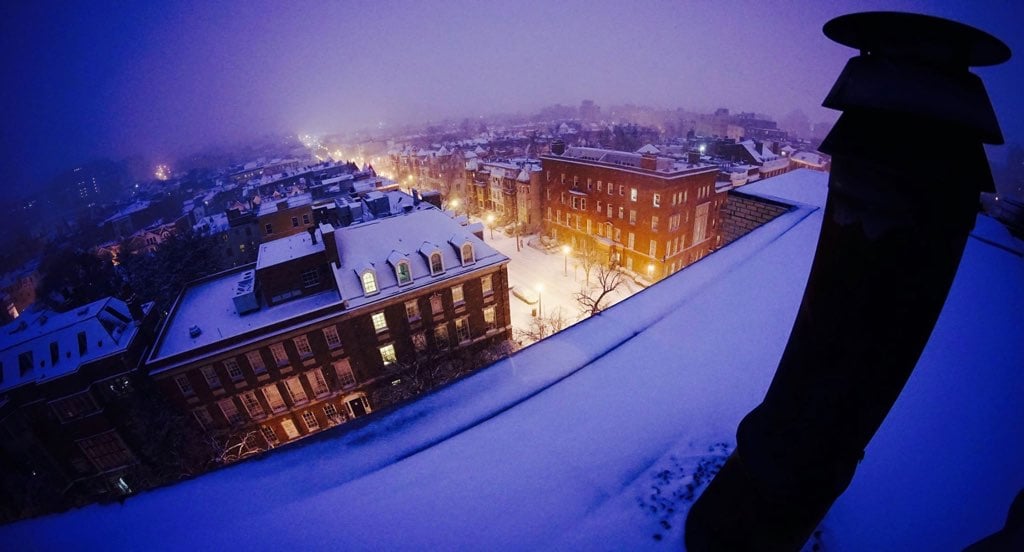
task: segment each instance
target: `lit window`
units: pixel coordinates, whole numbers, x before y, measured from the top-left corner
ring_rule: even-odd
[[[632,224],[636,224],[637,218],[637,211],[635,210],[630,210],[629,215],[629,223]]]
[[[397,358],[395,349],[393,344],[388,344],[379,348],[380,354],[384,365],[387,366],[393,364],[397,362]]]
[[[251,418],[259,418],[264,416],[264,411],[262,406],[258,400],[255,391],[247,391],[239,395],[240,400]]]
[[[326,327],[322,330],[326,341],[329,348],[334,349],[341,347],[341,341],[336,327],[332,325]]]
[[[484,317],[485,325],[488,331],[496,329],[496,310],[493,306],[484,309],[483,313]]]
[[[493,288],[492,277],[491,275],[486,275],[481,278],[481,285],[483,294],[486,295],[493,292]]]
[[[292,339],[300,356],[304,358],[307,358],[313,355],[313,351],[312,350],[307,336],[303,335]]]
[[[444,269],[443,266],[442,257],[439,252],[435,252],[430,255],[430,260],[431,274],[434,275],[441,273]]]
[[[246,353],[246,357],[254,373],[261,374],[266,372],[266,367],[262,355],[257,351],[250,351]]]
[[[412,335],[412,342],[415,350],[421,352],[427,349],[427,344],[426,337],[423,332],[419,332]]]
[[[292,419],[283,419],[281,422],[281,426],[289,440],[299,437],[299,433]]]
[[[356,378],[355,378],[348,359],[343,359],[333,363],[334,370],[338,381],[338,385],[342,388],[350,388],[356,384]]]
[[[182,394],[186,397],[190,397],[194,395],[194,390],[186,374],[182,374],[180,375],[176,375],[174,379],[178,387]]]
[[[279,440],[277,436],[275,431],[271,427],[267,426],[261,426],[261,432],[268,445],[273,446],[278,444]]]
[[[244,379],[243,373],[236,359],[234,358],[229,358],[222,361],[230,379],[235,383]]]
[[[312,412],[307,410],[302,413],[302,417],[304,422],[306,426],[309,431],[314,431],[319,429],[319,424],[315,416]]]
[[[372,314],[371,319],[374,328],[377,333],[380,333],[388,330],[386,318],[384,312],[380,312]]]
[[[201,371],[208,385],[212,389],[216,389],[222,386],[221,382],[213,367],[211,366],[202,366]]]
[[[652,216],[651,219],[651,227],[652,231],[657,231],[658,229],[658,217],[656,216]]]
[[[462,261],[463,265],[470,264],[474,262],[474,254],[473,247],[470,243],[466,243],[461,247]]]
[[[417,300],[411,300],[405,302],[405,307],[408,321],[415,321],[420,319],[420,314]]]
[[[623,206],[619,206],[618,209],[618,217],[620,220],[624,218],[625,214],[625,211]]]
[[[442,299],[440,294],[433,294],[430,299],[432,316],[437,316],[443,314],[443,308]]]
[[[305,403],[308,399],[306,392],[297,376],[284,380],[285,386],[293,404]]]
[[[262,388],[263,395],[272,411],[279,412],[287,408],[276,384],[271,384]]]
[[[451,288],[452,292],[452,296],[453,304],[457,306],[465,301],[464,296],[463,289],[463,285],[458,285]]]
[[[309,270],[302,272],[301,279],[303,287],[307,288],[315,286],[319,283],[319,273],[318,269],[314,268]]]
[[[456,327],[456,332],[459,343],[463,343],[470,340],[470,333],[469,329],[468,318],[464,317],[462,318],[456,319],[455,323]]]
[[[302,216],[303,224],[307,225],[310,224],[310,215],[308,214],[303,214]]]
[[[340,415],[335,405],[331,403],[326,403],[323,409],[324,413],[328,420],[332,424],[336,424],[340,423],[344,421]]]
[[[319,397],[329,393],[330,391],[321,369],[320,368],[316,368],[307,372],[306,377],[315,396]]]
[[[654,193],[652,202],[654,207],[660,207],[660,204],[661,198],[659,193]]]
[[[638,201],[638,192],[637,188],[631,188],[630,191],[630,199],[633,203]]]
[[[397,263],[396,274],[399,285],[407,284],[412,282],[411,270],[409,262],[401,261]]]
[[[655,240],[650,240],[649,247],[649,255],[652,257],[656,257],[656,255],[657,245]]]
[[[232,398],[227,398],[221,400],[217,403],[228,423],[233,424],[237,424],[243,422],[244,418],[241,413],[237,408],[237,406]]]
[[[618,195],[620,196],[624,196],[625,188],[625,186],[620,184],[618,188]]]
[[[375,294],[378,290],[377,283],[375,275],[373,271],[367,270],[362,274],[361,279],[365,295]]]
[[[274,358],[276,362],[279,367],[288,364],[289,362],[288,356],[282,343],[276,343],[269,346]]]

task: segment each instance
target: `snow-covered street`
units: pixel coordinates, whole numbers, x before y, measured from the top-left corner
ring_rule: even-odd
[[[585,274],[577,259],[571,253],[567,259],[560,253],[550,253],[527,244],[538,241],[538,235],[521,236],[522,247],[517,251],[515,239],[496,229],[493,233],[485,226],[484,241],[511,259],[508,269],[510,292],[510,310],[515,339],[519,341],[524,339],[518,332],[529,327],[535,310],[541,307],[543,316],[550,317],[560,310],[568,325],[574,324],[585,317],[574,296],[585,283]],[[625,276],[623,282],[610,296],[609,306],[626,298],[639,290],[639,286]],[[529,304],[512,293],[517,289],[530,291],[524,295],[539,298],[535,304]],[[524,340],[522,346],[530,344]]]

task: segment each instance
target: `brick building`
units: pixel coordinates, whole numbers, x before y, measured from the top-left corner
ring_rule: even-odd
[[[540,184],[540,168],[537,160],[520,159],[501,162],[493,161],[483,161],[472,157],[466,164],[466,173],[465,180],[468,184],[466,198],[468,211],[482,216],[486,213],[494,214],[498,224],[507,224],[517,222],[525,226],[531,226],[540,222],[541,217]]]
[[[636,153],[593,148],[573,147],[557,153],[562,147],[554,147],[552,153],[541,157],[544,182],[544,220],[547,233],[575,248],[594,247],[603,254],[608,262],[656,281],[701,258],[721,245],[720,208],[725,199],[724,194],[716,192],[717,166],[701,163],[695,155],[686,162],[660,156],[657,149],[648,145]]]
[[[135,483],[125,472],[139,461],[141,443],[125,428],[130,421],[125,413],[125,403],[133,395],[142,360],[154,334],[155,314],[152,303],[142,306],[108,298],[62,313],[31,309],[0,330],[0,495],[0,517],[9,518],[37,514],[57,506],[79,504],[106,494],[126,495]]]
[[[508,299],[507,259],[435,207],[395,191],[387,196],[393,209],[384,214],[365,208],[361,220],[340,229],[321,223],[315,229],[261,244],[257,264],[193,282],[181,293],[159,334],[147,367],[160,388],[210,433],[257,448],[272,447],[364,415],[381,405],[373,404],[374,391],[399,384],[413,364],[444,361],[446,351],[468,352],[509,339],[511,332]]]

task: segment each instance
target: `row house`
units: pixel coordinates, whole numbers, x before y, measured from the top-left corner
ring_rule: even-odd
[[[541,216],[540,187],[540,168],[536,161],[526,160],[518,160],[506,162],[482,161],[475,157],[466,162],[466,175],[465,179],[468,184],[466,196],[467,208],[470,212],[482,215],[486,213],[494,214],[499,224],[507,224],[515,222],[528,226],[539,224]]]
[[[141,305],[133,298],[127,302],[109,297],[64,313],[31,309],[16,320],[0,328],[0,491],[6,497],[0,503],[0,517],[7,519],[42,513],[56,506],[81,504],[99,497],[128,495],[135,483],[127,473],[144,457],[138,452],[145,447],[128,427],[132,422],[125,405],[135,391],[143,359],[153,336],[156,316],[152,303]]]
[[[192,282],[179,296],[158,336],[147,365],[158,386],[207,432],[261,448],[270,448],[364,415],[381,405],[374,404],[374,391],[399,383],[408,368],[419,362],[442,362],[447,351],[473,351],[511,338],[506,258],[435,207],[421,201],[412,208],[400,207],[392,215],[337,228],[322,223],[313,230],[261,244],[257,264]]]
[[[605,261],[655,281],[679,270],[708,254],[721,244],[720,211],[726,195],[718,192],[715,183],[718,167],[701,162],[696,153],[684,161],[659,156],[657,149],[649,145],[634,153],[603,149],[555,145],[550,155],[541,156],[545,187],[544,198],[546,232],[576,249],[593,247],[602,254]]]

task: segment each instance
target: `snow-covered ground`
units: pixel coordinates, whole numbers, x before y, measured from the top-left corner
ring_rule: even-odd
[[[532,294],[539,294],[539,304],[528,304],[510,293],[510,307],[514,336],[519,341],[520,337],[517,331],[529,328],[534,310],[541,306],[545,317],[559,311],[572,324],[584,318],[581,309],[574,296],[586,283],[585,274],[577,259],[571,254],[567,258],[560,253],[551,253],[527,244],[538,239],[536,235],[521,236],[522,246],[517,252],[515,238],[496,230],[492,233],[485,228],[484,241],[511,259],[508,268],[510,288],[529,289]],[[641,288],[625,275],[622,284],[609,296],[608,305],[614,304],[630,296]],[[525,340],[522,345],[530,345]]]
[[[132,497],[122,505],[91,506],[69,513],[0,527],[3,549],[117,549],[574,550],[681,550],[686,511],[734,443],[736,424],[762,398],[785,346],[804,289],[820,227],[827,175],[799,170],[745,188],[805,203],[686,269],[604,312],[453,384],[394,411],[371,415],[304,441],[175,486]],[[854,481],[826,519],[820,541],[825,550],[959,550],[1001,527],[1010,501],[1024,483],[1020,398],[1024,393],[1024,351],[1019,342],[1024,306],[1024,258],[980,216],[977,239],[970,239],[949,299],[914,375],[872,444]]]

